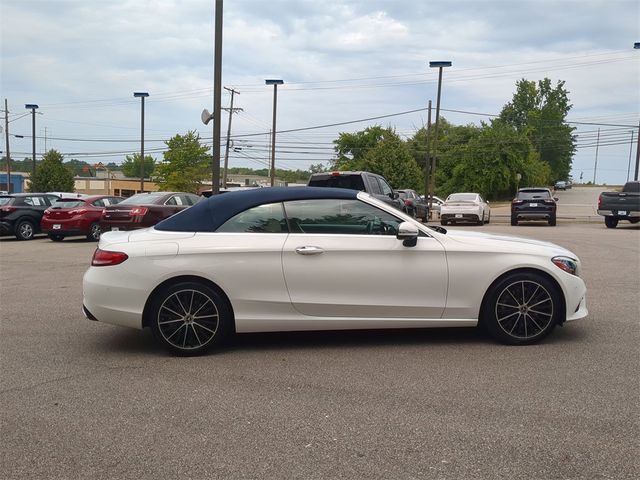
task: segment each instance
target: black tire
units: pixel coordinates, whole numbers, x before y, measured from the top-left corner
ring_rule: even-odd
[[[490,223],[490,214],[491,216],[490,212],[485,223],[488,224]]]
[[[556,285],[542,275],[534,272],[515,272],[504,277],[491,286],[486,295],[481,314],[481,323],[493,338],[503,343],[513,345],[525,345],[535,343],[547,336],[559,322],[562,311],[562,303],[560,294]]]
[[[35,230],[34,224],[28,220],[21,220],[16,224],[15,231],[15,235],[18,240],[31,240],[34,238]]]
[[[225,298],[215,290],[202,283],[190,281],[176,283],[167,287],[156,294],[150,306],[148,322],[157,341],[165,348],[178,355],[189,356],[202,354],[222,342],[231,329],[231,311]]]
[[[448,225],[448,221],[444,220],[441,220],[441,225],[444,226]]]
[[[640,218],[633,218],[629,219],[629,221],[631,224],[635,224],[639,222],[640,222]]]
[[[101,231],[99,223],[95,222],[91,224],[89,232],[86,236],[86,239],[90,241],[98,241],[100,237]]]
[[[554,215],[550,217],[549,216],[548,225],[551,226],[556,226],[556,216]]]
[[[50,239],[51,240],[57,242],[63,241],[64,237],[63,235],[57,234],[51,234],[51,233],[47,235]]]
[[[513,216],[511,216],[511,226],[516,226],[518,225],[518,221],[517,217]]]
[[[606,216],[604,217],[605,221],[605,224],[607,228],[616,228],[616,227],[618,224],[618,218],[611,216]]]

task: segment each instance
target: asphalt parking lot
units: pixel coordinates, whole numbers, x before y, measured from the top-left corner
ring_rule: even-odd
[[[577,223],[566,220],[551,228],[542,223],[514,227],[501,223],[460,228],[545,239],[568,247],[582,258],[590,316],[558,329],[542,344],[526,347],[506,347],[495,343],[474,329],[282,334],[253,334],[236,337],[226,349],[200,358],[174,358],[157,348],[149,333],[86,321],[81,313],[81,279],[96,245],[79,238],[57,243],[41,238],[27,243],[8,238],[0,240],[2,460],[0,469],[6,479],[165,478],[385,478],[623,479],[640,477],[640,349],[640,225],[622,224],[613,231],[600,223]]]

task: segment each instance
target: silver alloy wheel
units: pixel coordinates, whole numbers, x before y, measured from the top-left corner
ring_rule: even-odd
[[[28,240],[32,238],[34,234],[34,229],[32,224],[27,221],[23,222],[21,222],[18,227],[18,233],[21,239]]]
[[[193,350],[201,348],[213,340],[218,330],[219,322],[219,312],[213,300],[207,295],[201,291],[192,289],[185,289],[174,292],[163,301],[159,308],[156,321],[159,332],[167,343],[179,350]]]
[[[552,297],[545,287],[536,281],[528,280],[521,280],[510,284],[503,289],[498,296],[495,308],[495,316],[498,326],[509,336],[523,340],[531,339],[545,331],[554,318],[554,303]]]
[[[100,225],[97,223],[91,224],[89,236],[90,238],[91,239],[96,241],[99,240],[101,233]]]

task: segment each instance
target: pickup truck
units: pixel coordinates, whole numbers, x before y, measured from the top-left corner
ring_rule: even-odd
[[[319,187],[327,187],[351,189],[366,192],[402,211],[408,214],[404,201],[400,197],[398,193],[394,191],[385,178],[379,175],[370,172],[360,171],[334,171],[312,174],[308,182],[308,186]]]
[[[634,224],[640,222],[640,182],[635,181],[625,183],[622,192],[602,192],[599,197],[597,213],[604,216],[606,228],[615,228],[620,220],[626,220]]]

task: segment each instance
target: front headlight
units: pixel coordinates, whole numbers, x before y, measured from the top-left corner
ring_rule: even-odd
[[[564,256],[556,256],[550,260],[559,268],[566,272],[577,276],[578,262],[574,259]]]

